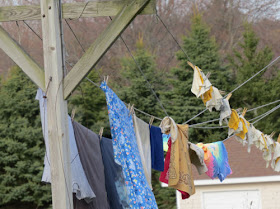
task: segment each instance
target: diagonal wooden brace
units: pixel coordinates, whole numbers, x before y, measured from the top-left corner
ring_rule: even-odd
[[[98,62],[101,58],[130,23],[136,16],[139,13],[144,9],[147,4],[148,4],[149,0],[133,0],[122,8],[121,10],[106,29],[95,41],[89,48],[64,79],[64,98],[67,99],[70,94],[82,80]]]
[[[0,26],[0,48],[18,65],[27,75],[34,83],[44,91],[45,91],[45,77],[44,72],[38,65],[22,48],[15,40],[13,40],[11,36],[6,32],[4,28]]]

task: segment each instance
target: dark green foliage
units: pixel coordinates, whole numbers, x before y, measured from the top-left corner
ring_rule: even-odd
[[[87,80],[84,80],[80,85],[75,93],[70,97],[69,104],[69,110],[76,108],[75,120],[94,131],[95,133],[99,133],[100,128],[104,126],[104,136],[111,137],[109,125],[109,121],[107,108],[105,96],[104,92],[99,88]],[[100,84],[100,79],[96,70],[92,70],[90,74],[87,77],[98,85]]]
[[[243,34],[243,41],[239,43],[240,50],[234,50],[234,54],[229,59],[233,73],[235,76],[235,86],[239,85],[269,64],[273,58],[273,54],[270,48],[266,47],[259,49],[259,40],[251,25],[247,24],[245,26],[245,31]],[[274,76],[269,77],[265,73],[267,70],[261,73],[234,93],[230,101],[232,106],[235,108],[243,107],[241,108],[247,107],[248,109],[265,104],[273,101],[279,99],[279,74],[273,68],[271,72]],[[279,127],[279,122],[277,115],[279,115],[279,111],[276,111],[266,118],[256,124],[257,128],[266,133],[270,133],[274,130],[277,131],[277,127]],[[246,114],[246,118],[252,118],[257,116],[274,107],[273,105],[266,108],[263,108]]]
[[[35,99],[36,91],[36,86],[21,71],[17,66],[11,69],[9,77],[5,81],[1,80],[0,99],[0,206],[13,207],[17,207],[21,206],[27,208],[46,208],[51,202],[50,186],[41,183],[41,179],[43,167],[43,161],[45,150],[39,114],[39,107],[38,103]]]
[[[210,28],[203,22],[200,14],[195,14],[192,19],[192,23],[191,30],[187,36],[183,37],[183,49],[188,53],[189,59],[181,50],[177,54],[177,58],[180,62],[180,67],[172,69],[170,77],[172,78],[167,82],[172,84],[173,89],[165,94],[168,106],[168,111],[177,123],[183,123],[201,111],[205,109],[203,102],[200,98],[198,98],[191,92],[191,88],[193,79],[193,70],[187,63],[187,61],[191,61],[195,65],[202,69],[204,73],[211,72],[210,82],[216,87],[221,90],[228,90],[228,80],[229,76],[227,70],[221,67],[217,46],[214,38],[210,38]],[[201,141],[207,142],[220,140],[224,138],[226,135],[224,131],[220,129],[216,130],[190,129],[190,140],[194,142]],[[218,117],[218,113],[211,113],[207,112],[191,121],[190,124],[213,119]]]
[[[146,81],[140,72],[133,59],[128,57],[122,59],[122,67],[121,71],[122,79],[122,85],[120,85],[119,95],[121,99],[127,103],[134,104],[137,108],[150,114],[163,117],[165,115],[158,102],[148,85]],[[158,70],[156,66],[154,57],[148,51],[144,49],[144,45],[142,40],[139,40],[137,44],[137,49],[134,54],[136,61],[142,70],[145,76],[150,83],[157,96],[161,99],[160,93],[164,90],[166,85],[164,82],[164,74]],[[143,114],[142,116],[139,112],[138,116],[143,118]],[[145,118],[147,121],[147,117],[144,117]]]

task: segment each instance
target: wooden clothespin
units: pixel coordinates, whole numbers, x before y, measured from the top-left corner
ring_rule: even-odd
[[[129,115],[134,114],[134,104],[130,107],[129,111]]]
[[[280,143],[280,133],[277,140],[278,143]]]
[[[195,69],[195,67],[191,62],[187,61],[188,65],[192,67],[193,69],[194,71]]]
[[[230,97],[231,99],[232,93],[229,93],[226,98],[229,102]]]
[[[246,106],[243,110],[242,115],[244,117],[247,111],[247,110]]]
[[[274,130],[270,135],[271,138],[273,138],[273,136],[274,136],[276,132]]]
[[[207,79],[209,79],[211,75],[211,72],[208,72],[206,75]]]
[[[104,127],[101,127],[99,133],[100,141],[102,138]]]
[[[108,76],[104,76],[104,81],[107,85],[108,83],[109,76],[107,75]]]
[[[71,117],[72,122],[73,121],[75,116],[76,108],[73,108],[72,110]]]
[[[219,90],[219,92],[221,95],[225,95],[226,92],[222,90]]]
[[[154,119],[154,116],[151,116],[149,123],[150,128],[151,127],[153,123]]]

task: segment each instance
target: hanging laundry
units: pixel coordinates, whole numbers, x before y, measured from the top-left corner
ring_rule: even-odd
[[[105,179],[104,168],[101,151],[100,147],[99,136],[87,128],[78,123],[73,121],[74,132],[77,145],[81,160],[82,165],[85,171],[86,176],[92,189],[95,193],[96,197],[96,201],[91,203],[87,208],[93,207],[100,209],[109,209],[110,207],[107,198],[107,194],[105,184]],[[75,209],[84,209],[84,204],[81,200],[76,202],[77,208]]]
[[[178,136],[178,128],[174,120],[170,117],[165,117],[161,122],[160,126],[159,126],[161,130],[161,133],[166,134],[170,134],[172,142],[173,143],[175,142]]]
[[[272,161],[271,166],[276,172],[280,172],[280,146],[279,142],[275,142],[274,149],[274,153]]]
[[[237,140],[245,146],[245,145],[247,142],[247,138],[248,128],[250,124],[241,114],[239,117],[239,118],[242,124],[242,130],[238,133],[235,134]]]
[[[213,87],[213,89],[212,93],[211,98],[210,100],[205,102],[207,110],[208,109],[211,113],[213,109],[214,107],[216,111],[220,111],[222,105],[222,101],[223,97],[221,95],[219,91],[216,87]]]
[[[262,151],[266,149],[268,149],[265,138],[263,133],[258,130],[257,131],[258,132],[257,134],[259,137],[257,141],[255,141],[255,145],[258,149]]]
[[[164,134],[162,134],[163,144],[163,149],[166,153],[168,150],[168,143],[167,145],[168,142],[169,137],[170,139],[170,135]]]
[[[188,193],[191,197],[195,192],[194,182],[193,180],[191,163],[189,154],[188,145],[188,125],[180,125],[176,124],[176,130],[175,128],[173,119],[169,117],[165,117],[162,121],[160,125],[162,133],[169,134],[170,132],[172,144],[171,148],[170,157],[169,174],[168,183],[169,187],[172,187],[180,191]]]
[[[201,96],[202,102],[203,100],[204,105],[206,105],[206,103],[210,101],[212,99],[213,87],[211,86],[209,90],[202,95]]]
[[[248,127],[248,131],[247,135],[248,135],[247,139],[248,147],[248,152],[252,151],[251,150],[251,146],[256,143],[256,141],[260,138],[261,134],[261,133],[260,131],[258,136],[258,132],[257,129],[252,125],[254,124],[250,124]]]
[[[168,184],[169,174],[170,158],[171,149],[172,143],[171,138],[170,136],[167,143],[168,145],[168,151],[167,151],[164,163],[164,171],[162,172],[161,173],[159,180],[164,183]],[[181,193],[182,199],[186,199],[190,197],[190,195],[186,192],[179,190],[177,190]]]
[[[197,170],[200,175],[208,171],[208,169],[204,161],[204,153],[203,149],[194,144],[190,142],[188,142],[189,147],[190,159],[192,164],[195,165],[195,166]]]
[[[138,147],[141,159],[142,164],[144,169],[145,175],[151,189],[152,189],[151,177],[152,173],[151,168],[151,154],[150,135],[149,124],[138,118],[134,112],[133,116],[134,128],[136,136],[137,142]]]
[[[139,152],[137,145],[136,138],[133,126],[133,121],[132,116],[126,106],[108,86],[104,81],[101,85],[101,89],[105,92],[107,102],[109,117],[111,128],[111,132],[113,141],[114,155],[116,163],[122,166],[125,179],[126,186],[129,197],[130,203],[129,201],[130,208],[150,208],[154,209],[158,208],[153,194],[150,188],[144,173],[144,171]]]
[[[164,156],[162,135],[161,130],[159,127],[154,126],[150,126],[150,136],[151,154],[151,158],[152,168],[159,171],[163,171],[164,169]]]
[[[80,200],[84,199],[88,203],[95,201],[95,194],[90,186],[84,170],[80,160],[80,157],[78,152],[77,145],[75,139],[74,132],[70,117],[68,117],[69,140],[70,152],[71,166],[70,164],[71,169],[72,181],[72,191],[76,194],[76,198]],[[44,160],[44,169],[42,178],[42,182],[51,183],[50,159],[49,146],[48,132],[47,113],[47,99],[43,97],[46,96],[41,89],[37,90],[36,100],[39,100],[41,121],[43,133],[44,138],[46,147],[46,152]]]
[[[171,138],[170,136],[167,143],[168,145],[168,150],[165,157],[164,164],[164,170],[165,171],[161,172],[159,180],[164,183],[168,184],[169,174],[170,159],[171,147],[172,145]]]
[[[206,174],[212,179],[214,179],[217,175],[218,173],[216,168],[218,167],[216,158],[215,157],[208,148],[207,146],[206,146],[202,143],[198,143],[197,146],[201,148],[204,152],[204,161],[207,167],[208,171],[206,171]]]
[[[268,135],[264,135],[264,137],[267,147],[267,149],[264,149],[263,152],[263,157],[266,162],[267,162],[266,166],[268,169],[269,164],[272,159],[272,154],[274,150],[274,140]]]
[[[103,162],[104,166],[105,180],[106,189],[110,206],[111,209],[124,209],[129,208],[129,204],[128,196],[125,185],[125,182],[121,166],[115,162],[114,157],[113,147],[112,140],[104,137],[101,138],[100,144]]]
[[[220,119],[219,123],[221,127],[222,126],[223,122],[227,124],[228,124],[228,117],[229,119],[232,113],[229,102],[227,99],[222,99],[221,101],[222,103],[220,109]]]
[[[191,92],[197,96],[195,97],[199,97],[201,96],[209,90],[212,85],[208,79],[202,71],[196,66],[193,68],[194,72],[193,81],[192,85]]]
[[[206,150],[207,157],[205,162],[208,168],[209,173],[206,173],[209,177],[213,179],[217,177],[218,177],[221,182],[229,175],[233,173],[228,162],[228,156],[227,151],[223,143],[224,142],[218,141],[220,142],[216,142],[208,144],[203,144],[205,145],[198,144],[198,146],[203,147],[204,151]],[[213,157],[213,159],[210,155],[209,151],[210,151]]]
[[[228,132],[228,136],[233,135],[231,134],[236,134],[240,133],[243,129],[243,125],[236,110],[232,109],[231,117],[230,117],[228,125],[229,129]]]

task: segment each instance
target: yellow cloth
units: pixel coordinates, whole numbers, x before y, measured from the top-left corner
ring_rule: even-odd
[[[246,124],[247,123],[246,119],[245,122],[243,118],[242,118],[240,119],[242,123],[242,127],[243,127],[241,132],[236,134],[236,136],[237,136],[244,140],[245,138],[245,136],[248,131]]]
[[[210,101],[212,98],[213,87],[211,86],[209,90],[202,95],[201,97],[204,103],[205,105],[206,103],[206,102]]]
[[[169,178],[168,182],[169,186],[182,191],[186,192],[190,195],[193,195],[195,192],[194,182],[193,180],[192,169],[188,148],[188,125],[178,125],[177,123],[178,131],[178,135],[176,140],[173,144],[172,142],[171,151],[170,161],[169,172]]]
[[[230,119],[228,125],[228,127],[232,129],[237,130],[239,125],[240,120],[238,114],[236,110],[232,109],[232,111]]]

